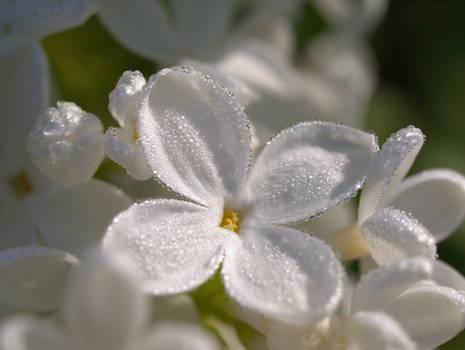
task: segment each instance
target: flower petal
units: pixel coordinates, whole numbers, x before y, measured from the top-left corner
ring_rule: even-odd
[[[58,2],[54,0],[44,0],[31,2],[27,0],[2,1],[0,5],[0,17],[3,28],[9,28],[1,31],[0,40],[0,49],[5,45],[12,44],[17,41],[32,38],[39,39],[47,35],[61,31],[80,25],[90,17],[97,9],[97,0],[62,0]]]
[[[0,90],[0,102],[3,116],[0,120],[0,158],[2,166],[0,172],[3,175],[11,176],[22,169],[23,164],[29,162],[29,155],[26,150],[26,138],[38,117],[48,103],[49,95],[49,76],[47,59],[44,52],[38,43],[33,41],[28,41],[0,55],[0,76],[2,76],[2,82]]]
[[[431,279],[437,284],[443,286],[449,287],[455,289],[459,291],[465,291],[465,280],[464,276],[457,271],[452,267],[444,262],[439,260],[435,260],[433,266],[433,274]]]
[[[148,292],[158,295],[184,292],[195,288],[213,276],[223,258],[223,250],[227,240],[233,235],[232,231],[220,229],[219,224],[221,218],[219,213],[212,213],[205,208],[189,202],[174,200],[150,200],[134,205],[116,217],[108,228],[103,243],[104,249],[122,251],[129,255],[136,263],[144,278],[144,289]]]
[[[397,320],[416,343],[422,348],[433,348],[449,340],[459,333],[465,326],[465,296],[452,288],[440,286],[421,284],[411,288],[396,299],[387,309],[388,314]]]
[[[436,258],[436,246],[434,238],[429,231],[418,222],[404,213],[396,209],[387,208],[383,208],[378,210],[366,220],[365,220],[360,229],[362,235],[370,250],[371,255],[380,266],[396,260],[419,255],[432,259]]]
[[[386,198],[390,190],[397,186],[407,173],[414,161],[424,142],[425,137],[421,131],[413,126],[409,126],[391,135],[382,147],[374,166],[367,178],[360,200],[358,224],[362,223],[377,209],[386,205]]]
[[[401,183],[393,192],[388,202],[389,205],[410,213],[424,225],[433,235],[437,242],[445,238],[459,226],[465,216],[465,178],[457,172],[446,169],[435,169],[422,172],[410,177]]]
[[[415,343],[410,339],[409,334],[405,331],[401,325],[388,315],[382,312],[358,312],[348,318],[346,325],[345,337],[348,350],[370,350],[374,349],[381,350],[413,350],[417,349]]]
[[[240,244],[227,251],[223,265],[222,275],[226,291],[233,299],[243,306],[262,313],[272,318],[296,324],[302,324],[314,322],[334,311],[342,297],[343,279],[342,267],[329,247],[319,240],[296,230],[273,226],[259,226],[241,229],[241,235],[243,239]]]
[[[167,350],[187,349],[192,350],[219,350],[220,346],[217,340],[209,333],[198,326],[192,324],[182,323],[176,323],[164,322],[155,325],[150,332],[145,343],[141,348],[144,350],[160,349]]]
[[[69,347],[62,335],[50,322],[31,316],[15,316],[2,325],[0,329],[0,348],[3,350],[61,350],[69,348]]]
[[[178,37],[174,32],[166,12],[161,3],[157,1],[145,0],[135,0],[128,2],[125,0],[102,0],[99,15],[103,23],[110,32],[125,46],[136,53],[149,59],[173,60],[181,53],[181,43]]]
[[[124,193],[114,186],[98,180],[93,180],[73,187],[63,189],[57,188],[28,199],[28,210],[32,221],[38,233],[46,245],[59,248],[80,255],[91,246],[99,242],[106,228],[116,214],[129,207],[132,202]]]
[[[151,77],[140,111],[138,131],[149,165],[156,176],[175,191],[202,204],[213,206],[222,205],[223,193],[235,197],[242,188],[248,168],[250,145],[249,134],[246,118],[240,106],[229,93],[208,77],[189,68],[180,67],[171,69],[165,69]]]
[[[0,253],[0,300],[2,303],[15,308],[31,312],[41,312],[54,310],[61,304],[62,296],[68,277],[70,270],[79,262],[76,258],[68,253],[48,248],[40,247],[20,247],[5,250]]]
[[[172,0],[171,3],[173,14],[173,19],[176,25],[176,30],[181,39],[184,51],[187,51],[189,56],[198,55],[203,58],[208,58],[216,54],[219,50],[218,46],[222,45],[227,34],[228,27],[233,17],[233,0],[198,0],[194,2],[187,2],[183,0]]]
[[[91,257],[74,274],[70,284],[65,302],[65,319],[73,341],[78,349],[97,349],[108,350],[127,349],[136,333],[141,331],[147,320],[148,305],[140,286],[136,268],[128,258],[121,255],[116,254],[112,255],[99,255]]]
[[[420,281],[425,280],[431,277],[433,272],[433,261],[422,257],[414,257],[416,258],[403,259],[370,271],[363,276],[355,289],[352,301],[352,312],[363,310],[377,310],[381,309],[408,288]]]
[[[268,143],[263,152],[259,155],[248,182],[254,204],[255,213],[260,219],[269,223],[286,223],[298,221],[314,216],[355,195],[362,185],[377,151],[377,145],[375,136],[359,130],[337,124],[326,122],[306,122],[284,130]]]

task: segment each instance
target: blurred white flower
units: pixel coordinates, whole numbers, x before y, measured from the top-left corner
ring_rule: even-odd
[[[50,34],[80,25],[92,15],[97,9],[97,0],[43,0],[39,1],[19,0],[5,1],[0,2],[0,54],[4,50],[24,40],[35,39],[40,39]]]
[[[330,249],[320,241],[300,232],[276,225],[300,220],[320,213],[355,194],[362,184],[378,148],[375,137],[362,131],[331,123],[316,122],[302,123],[283,131],[270,142],[249,171],[250,138],[246,116],[231,94],[208,77],[189,68],[164,69],[150,79],[139,113],[138,133],[153,174],[173,190],[194,202],[155,199],[136,204],[116,217],[107,232],[102,245],[108,250],[123,250],[136,261],[145,278],[144,289],[154,294],[178,293],[195,288],[211,277],[223,261],[222,275],[227,293],[241,305],[253,308],[273,317],[294,322],[306,322],[320,318],[335,308],[341,296],[342,270]]]
[[[57,108],[52,107],[48,108],[39,117],[26,142],[32,161],[43,175],[54,182],[64,186],[71,186],[89,181],[93,176],[104,157],[104,145],[103,126],[99,119],[92,114],[84,111],[73,102],[57,102]]]
[[[121,256],[99,256],[91,259],[75,272],[69,286],[64,305],[64,325],[56,324],[48,320],[42,320],[29,316],[16,316],[6,321],[0,329],[0,348],[6,350],[61,349],[129,350],[133,349],[154,350],[177,349],[186,348],[198,350],[218,350],[219,346],[214,338],[198,326],[189,323],[159,322],[149,329],[147,300],[138,288],[137,274],[130,261]]]
[[[400,350],[431,349],[451,339],[465,327],[465,279],[451,267],[439,261],[434,261],[420,257],[396,261],[374,270],[364,276],[354,289],[348,313],[326,318],[316,324],[299,327],[288,324],[270,321],[266,329],[268,348],[272,350],[289,348],[294,350],[325,349],[369,350],[374,349],[388,350],[395,349]]]
[[[345,260],[370,254],[378,264],[384,264],[400,258],[418,255],[435,258],[436,254],[436,242],[445,238],[458,226],[465,216],[465,178],[455,171],[444,169],[429,170],[402,181],[413,163],[424,142],[424,136],[418,128],[408,127],[392,135],[383,146],[373,168],[368,175],[360,200],[357,225],[329,236],[327,240],[338,251]]]

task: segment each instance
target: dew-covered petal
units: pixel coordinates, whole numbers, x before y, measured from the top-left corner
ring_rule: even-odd
[[[178,57],[181,51],[181,42],[173,29],[163,4],[158,1],[146,0],[133,0],[129,2],[126,0],[102,0],[99,16],[106,28],[112,33],[115,38],[132,51],[149,59],[153,59],[172,60]]]
[[[60,332],[49,321],[30,316],[22,316],[16,316],[6,321],[0,329],[0,349],[5,350],[63,350],[69,348],[69,344],[67,344],[66,340]]]
[[[236,302],[245,307],[254,310],[272,318],[296,324],[305,324],[318,320],[334,311],[342,297],[343,273],[341,266],[331,249],[321,241],[299,231],[275,226],[261,226],[244,228],[240,232],[243,238],[239,245],[233,247],[227,251],[223,265],[222,276],[226,291]]]
[[[25,0],[16,0],[14,1],[2,1],[0,4],[0,21],[1,25],[0,38],[0,51],[5,46],[23,40],[30,38],[39,39],[47,35],[68,29],[79,25],[86,21],[97,9],[97,0],[60,0],[62,1],[50,0],[33,1]]]
[[[78,349],[91,349],[108,350],[127,349],[134,336],[143,329],[147,320],[148,305],[140,286],[137,269],[126,256],[116,254],[110,255],[97,255],[90,258],[75,272],[69,286],[65,301],[65,320],[73,341]]]
[[[433,261],[422,257],[414,257],[393,262],[393,263],[371,270],[363,276],[355,289],[352,301],[352,311],[365,310],[377,310],[381,309],[404,291],[413,285],[423,280],[429,279],[432,275],[433,271]]]
[[[44,113],[40,115],[36,124],[27,139],[27,147],[33,163],[45,177],[63,186],[71,186],[89,181],[97,170],[104,156],[104,139],[102,122],[94,115],[86,112],[72,102],[57,102],[57,108],[51,107],[46,109]]]
[[[419,255],[432,259],[436,258],[436,246],[434,238],[429,231],[416,220],[405,213],[396,209],[388,208],[383,208],[378,210],[366,220],[365,220],[360,229],[362,235],[370,251],[371,255],[380,266],[396,260]]]
[[[25,247],[11,248],[0,252],[0,302],[9,306],[22,310],[30,312],[41,312],[54,310],[61,304],[63,291],[64,291],[70,270],[79,262],[74,256],[65,252],[43,247],[32,247]]]
[[[228,91],[203,74],[185,67],[162,70],[151,78],[140,110],[138,131],[149,165],[156,176],[175,191],[204,205],[213,206],[222,205],[223,195],[236,196],[242,188],[248,168],[250,147],[249,132],[245,115],[241,107]]]
[[[431,278],[436,284],[443,286],[449,287],[455,289],[459,291],[465,291],[465,277],[451,266],[446,263],[439,260],[435,260],[433,266],[433,274]]]
[[[302,220],[316,215],[345,200],[354,196],[361,187],[364,181],[377,150],[377,143],[374,135],[342,125],[326,122],[306,122],[284,130],[269,142],[258,158],[250,176],[248,184],[254,203],[255,215],[261,220],[271,223],[287,223]]]
[[[0,56],[0,75],[2,79],[0,90],[0,104],[2,108],[2,116],[0,120],[0,159],[1,163],[0,174],[8,176],[14,175],[21,169],[23,164],[29,161],[29,155],[26,150],[26,138],[39,116],[43,111],[48,103],[49,95],[49,80],[48,63],[44,52],[38,42],[28,41],[9,50]]]
[[[204,63],[190,59],[185,59],[183,63],[208,76],[217,82],[232,93],[241,106],[246,107],[252,103],[257,101],[259,97],[247,84],[231,75],[223,72],[215,67],[214,65],[208,65]]]
[[[458,227],[465,217],[465,178],[460,174],[452,170],[444,169],[432,169],[409,177],[398,186],[392,193],[388,202],[389,205],[410,213],[424,225],[433,235],[436,241],[440,241],[448,236]]]
[[[97,244],[103,236],[106,228],[111,222],[114,216],[131,205],[132,200],[116,187],[99,180],[92,180],[86,183],[69,188],[57,188],[28,199],[28,210],[35,229],[45,245],[65,250],[78,255],[91,246]]]
[[[130,256],[136,263],[144,278],[143,286],[146,291],[158,295],[179,293],[195,288],[213,276],[223,258],[224,247],[233,232],[219,228],[221,218],[219,213],[213,213],[205,208],[189,202],[174,200],[149,200],[134,205],[116,217],[108,228],[103,243],[104,250],[111,250],[122,251]]]
[[[128,174],[135,179],[141,181],[150,179],[152,176],[152,172],[148,165],[141,143],[134,136],[136,129],[129,126],[121,129],[112,127],[108,128],[105,134],[105,139],[104,146],[106,155],[116,163],[125,168]]]
[[[214,56],[219,51],[217,47],[223,44],[227,33],[228,27],[233,17],[233,0],[198,0],[194,2],[182,0],[172,0],[171,3],[173,14],[173,21],[176,27],[176,32],[179,36],[182,43],[185,54],[182,56],[196,56],[205,57]]]
[[[178,350],[182,349],[197,350],[219,350],[221,348],[217,340],[209,333],[205,330],[194,324],[182,323],[163,322],[155,325],[150,331],[144,344],[141,344],[141,350],[148,350],[158,349],[167,350]]]
[[[413,350],[417,349],[415,343],[410,339],[409,335],[398,322],[383,312],[364,312],[362,311],[350,316],[345,324],[345,337],[346,345],[348,350]]]
[[[390,191],[396,187],[408,172],[423,144],[425,138],[421,130],[411,126],[400,130],[389,137],[383,145],[376,161],[366,180],[366,183],[362,192],[360,200],[358,224],[362,223],[377,209],[386,205],[386,201]]]
[[[396,319],[415,342],[422,348],[433,348],[449,340],[465,328],[465,299],[464,294],[448,287],[425,284],[420,284],[411,288],[398,297],[386,310],[392,317]]]
[[[322,320],[314,324],[302,326],[279,322],[271,322],[268,330],[266,333],[268,346],[269,350],[280,350],[284,349],[301,350],[340,350],[339,337],[339,323],[335,317],[327,317]]]

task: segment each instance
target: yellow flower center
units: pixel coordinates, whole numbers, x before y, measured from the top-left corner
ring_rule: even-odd
[[[239,229],[239,215],[235,212],[230,210],[226,210],[224,213],[223,218],[220,225],[222,228],[230,230],[236,233],[238,233]]]

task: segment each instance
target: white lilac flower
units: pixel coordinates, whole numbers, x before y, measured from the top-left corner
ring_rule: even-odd
[[[374,270],[364,276],[354,289],[349,312],[326,318],[317,323],[301,327],[285,323],[269,322],[265,331],[269,350],[275,350],[288,348],[295,350],[338,350],[342,349],[353,350],[369,350],[373,349],[388,350],[400,350],[431,349],[449,340],[459,333],[465,326],[465,279],[451,267],[439,261],[434,261],[421,257],[417,257],[394,262]]]
[[[426,171],[403,180],[414,161],[424,142],[424,136],[418,128],[408,127],[392,135],[383,146],[373,168],[368,176],[360,200],[357,224],[328,238],[334,248],[346,259],[354,258],[370,254],[379,265],[393,260],[409,256],[420,255],[436,258],[436,243],[450,235],[465,217],[465,178],[457,172],[446,169],[435,169]]]
[[[222,263],[221,274],[228,294],[241,305],[259,310],[270,316],[296,322],[306,322],[330,313],[336,307],[341,296],[342,268],[328,246],[304,233],[278,225],[314,216],[354,195],[361,186],[378,149],[376,139],[373,135],[346,126],[321,122],[302,123],[283,131],[272,140],[258,157],[253,167],[249,169],[250,139],[246,116],[229,92],[204,75],[189,68],[164,69],[151,78],[139,111],[138,133],[153,174],[173,190],[191,201],[155,199],[136,204],[116,217],[107,230],[102,246],[107,250],[123,250],[132,257],[145,277],[143,289],[157,295],[178,293],[196,288],[211,277]]]
[[[63,324],[30,316],[16,316],[6,320],[0,330],[0,349],[5,350],[34,350],[39,349],[56,350],[69,349],[108,350],[127,350],[136,349],[149,350],[182,349],[186,348],[198,350],[219,350],[216,340],[199,326],[193,324],[176,322],[157,322],[154,327],[149,327],[147,300],[140,290],[137,280],[138,275],[129,261],[121,256],[93,257],[74,273],[65,296]]]
[[[80,25],[97,10],[97,0],[43,0],[39,1],[19,0],[5,1],[0,2],[0,52],[7,48],[16,44],[24,40],[33,39],[41,39],[47,35]]]
[[[48,108],[39,117],[26,142],[33,163],[45,177],[63,186],[71,186],[89,181],[93,176],[104,157],[104,146],[103,125],[95,115],[86,112],[72,102],[57,102],[57,108],[52,107]]]
[[[267,24],[261,19],[264,15],[269,19],[289,13],[289,8],[296,6],[300,1],[285,2],[287,6],[281,6],[279,2],[246,1],[242,5],[233,0],[204,0],[193,2],[188,2],[181,0],[158,1],[140,0],[134,3],[129,3],[124,0],[103,0],[101,4],[99,15],[103,23],[112,34],[127,47],[138,54],[153,60],[159,60],[170,63],[177,62],[184,58],[188,57],[206,61],[216,58],[232,43],[241,39],[245,36],[262,36],[261,24]],[[245,9],[239,21],[236,15],[244,5]]]

